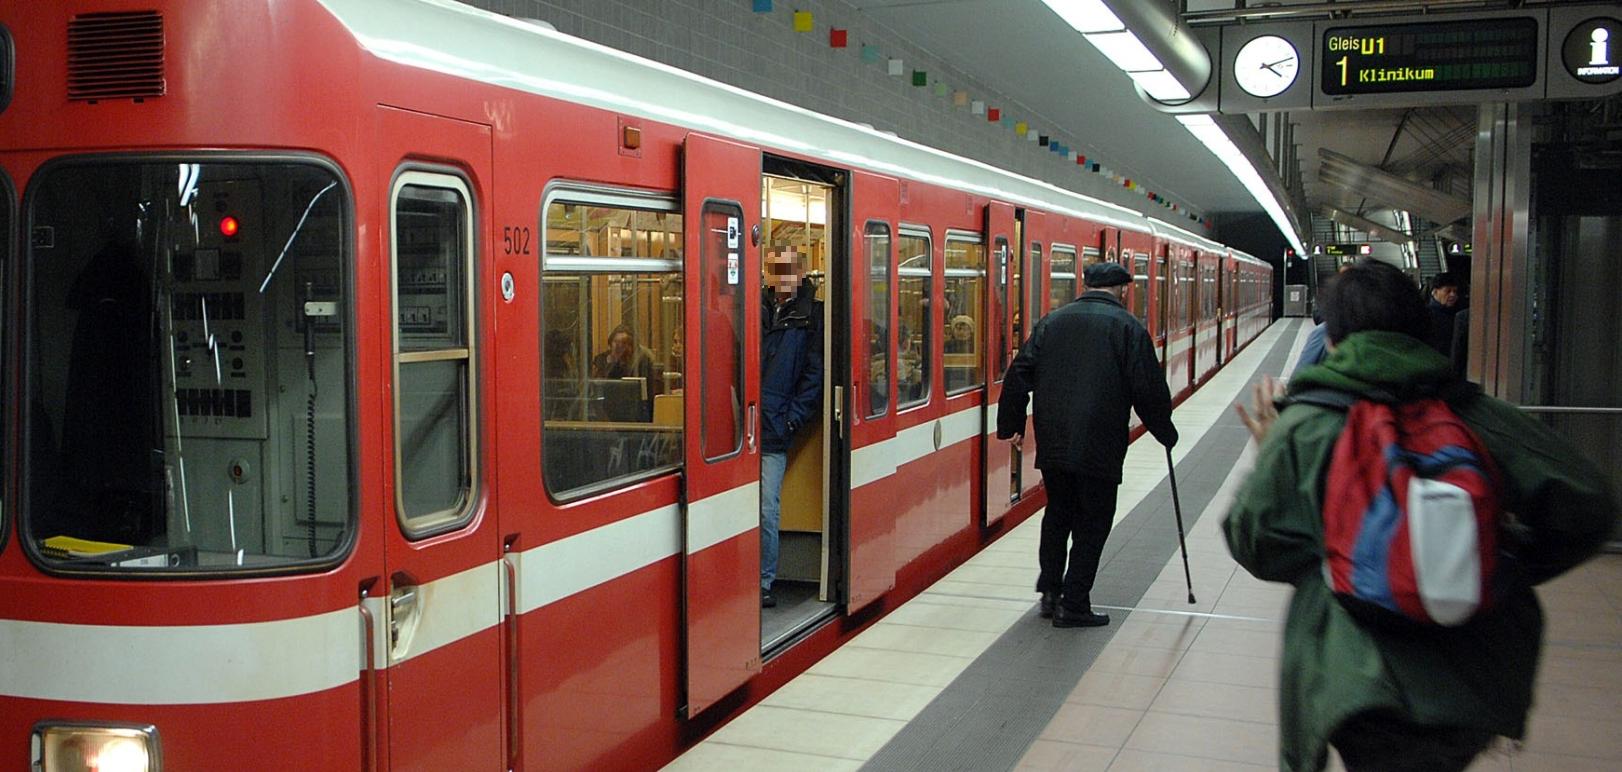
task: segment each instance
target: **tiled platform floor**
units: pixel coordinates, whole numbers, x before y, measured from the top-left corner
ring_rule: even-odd
[[[1277,767],[1276,690],[1281,621],[1290,588],[1255,580],[1234,564],[1219,536],[1219,520],[1254,454],[1248,447],[1232,475],[1187,535],[1197,605],[1187,604],[1181,559],[1174,555],[1124,622],[1118,620],[1108,643],[1015,766],[1023,770],[1259,770]],[[1032,613],[1038,518],[1032,518],[910,602],[877,623],[668,766],[678,770],[854,770],[862,767],[1012,626],[1046,624]],[[1622,770],[1622,561],[1622,556],[1604,556],[1540,589],[1549,623],[1535,711],[1524,747],[1486,755],[1472,769],[1520,772]],[[1283,332],[1277,324],[1176,412],[1186,453],[1255,376],[1263,355]],[[1160,483],[1166,471],[1159,446],[1139,441],[1129,454],[1117,512],[1123,516]],[[1292,348],[1299,351],[1307,326],[1296,329]]]

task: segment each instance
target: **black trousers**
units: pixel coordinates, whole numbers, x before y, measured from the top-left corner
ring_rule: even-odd
[[[1090,597],[1102,550],[1112,526],[1119,482],[1054,470],[1042,470],[1048,501],[1042,522],[1039,555],[1040,572],[1036,588],[1038,592],[1059,592],[1065,609],[1077,612],[1091,612]]]

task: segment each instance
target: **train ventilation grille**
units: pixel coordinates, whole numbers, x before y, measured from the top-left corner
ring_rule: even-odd
[[[166,88],[164,73],[164,36],[162,15],[154,11],[88,13],[75,16],[68,27],[68,96],[70,100],[139,99],[164,95]]]

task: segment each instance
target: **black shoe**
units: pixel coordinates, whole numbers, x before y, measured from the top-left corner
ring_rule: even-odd
[[[761,592],[761,608],[776,608],[777,602],[775,597],[770,590],[763,589]]]
[[[1056,606],[1058,602],[1058,593],[1048,592],[1042,592],[1040,601],[1039,618],[1048,619],[1054,616]]]
[[[1096,627],[1108,625],[1110,620],[1108,615],[1089,612],[1073,612],[1060,605],[1056,610],[1052,623],[1055,628]]]

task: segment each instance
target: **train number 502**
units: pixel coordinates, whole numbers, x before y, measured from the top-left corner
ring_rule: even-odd
[[[504,254],[511,255],[515,254],[526,255],[530,254],[531,228],[523,226],[510,226],[503,228],[503,236]]]

